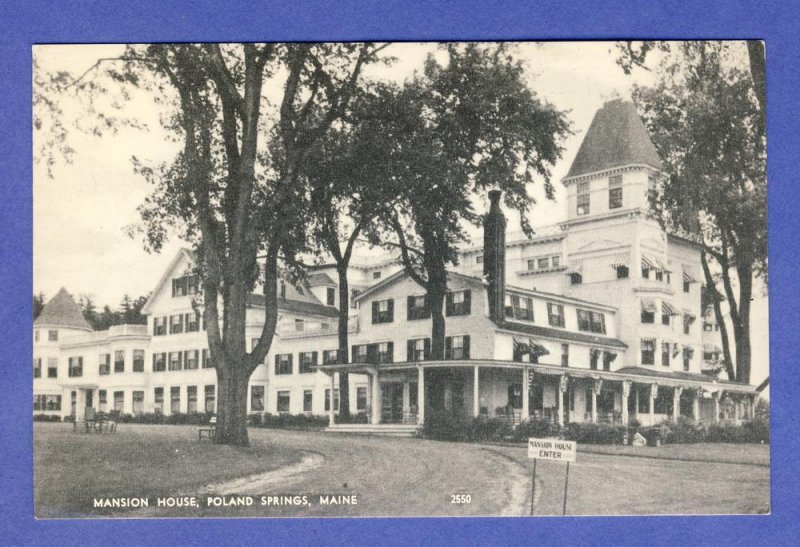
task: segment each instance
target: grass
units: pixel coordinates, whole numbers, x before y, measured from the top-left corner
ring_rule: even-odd
[[[578,452],[598,454],[631,456],[648,458],[715,463],[726,463],[756,465],[769,467],[770,461],[770,452],[769,445],[765,444],[698,443],[700,444],[673,444],[656,447],[639,447],[615,445],[579,445]]]
[[[267,471],[299,460],[300,455],[297,451],[257,441],[247,448],[216,446],[207,441],[199,442],[196,427],[145,425],[122,425],[117,433],[100,435],[73,433],[71,424],[51,423],[35,423],[34,428],[34,491],[37,517],[93,516],[92,498],[123,496],[151,497],[193,492],[207,484]]]

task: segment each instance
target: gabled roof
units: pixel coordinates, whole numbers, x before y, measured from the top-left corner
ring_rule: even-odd
[[[47,302],[42,311],[34,322],[34,326],[65,327],[92,331],[92,328],[83,316],[80,308],[71,295],[62,287],[58,292],[51,300]]]
[[[318,302],[279,298],[278,301],[278,310],[285,311],[330,317],[338,317],[338,308],[331,306],[327,306]],[[247,306],[265,307],[265,295],[252,293],[248,297]]]
[[[565,179],[627,165],[644,164],[660,170],[662,166],[661,161],[647,131],[632,102],[617,99],[605,103],[596,113],[577,154]]]
[[[158,296],[164,286],[171,278],[172,272],[182,257],[186,258],[189,263],[194,263],[195,259],[195,252],[186,248],[181,248],[175,256],[150,295],[142,310],[142,314],[150,314],[152,304]]]
[[[520,323],[509,321],[493,321],[497,326],[502,329],[528,335],[546,338],[569,341],[587,344],[624,349],[628,347],[625,343],[618,339],[586,333],[576,332],[560,329]]]
[[[373,285],[357,296],[356,300],[362,300],[366,297],[382,290],[389,285],[409,276],[404,269],[402,269],[387,277],[381,281]],[[447,272],[448,279],[453,278],[458,278],[477,285],[483,286],[483,280],[477,277],[451,271]]]
[[[307,282],[310,287],[325,285],[336,286],[336,282],[325,272],[314,272],[307,275]]]

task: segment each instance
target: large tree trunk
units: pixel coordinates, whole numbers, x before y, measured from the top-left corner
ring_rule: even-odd
[[[750,327],[750,312],[752,293],[752,268],[749,261],[742,261],[737,266],[737,272],[739,284],[739,315],[738,313],[739,324],[738,335],[736,339],[737,381],[750,384],[751,358]]]
[[[249,379],[249,375],[241,362],[238,366],[227,357],[222,357],[221,362],[217,362],[218,396],[218,416],[214,443],[241,446],[249,446],[249,439],[247,429],[247,391]]]
[[[431,337],[431,353],[430,358],[433,360],[443,360],[445,357],[445,348],[446,326],[443,308],[446,294],[446,283],[429,281],[426,291],[431,313],[432,324]]]
[[[716,320],[719,327],[721,340],[723,351],[724,366],[729,380],[736,381],[736,375],[730,349],[730,341],[728,335],[727,327],[722,313],[719,294],[709,268],[706,254],[704,251],[701,255],[702,266],[706,283],[713,305]]]
[[[348,363],[349,348],[348,329],[349,307],[349,286],[347,278],[347,267],[337,269],[339,288],[338,333],[338,357],[337,361],[340,363]],[[349,398],[349,374],[342,369],[339,373],[339,416],[346,419],[350,415]]]

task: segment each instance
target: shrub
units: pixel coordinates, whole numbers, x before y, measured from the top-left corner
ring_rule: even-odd
[[[261,427],[263,423],[263,418],[261,413],[252,413],[248,415],[248,425],[252,427]]]
[[[269,413],[264,413],[261,418],[261,427],[279,429],[321,429],[327,426],[329,419],[325,416],[301,414],[283,414],[273,415]]]
[[[426,438],[449,441],[466,441],[470,438],[471,425],[469,421],[445,411],[430,410],[426,415],[423,430],[423,436]]]
[[[335,415],[335,423],[340,424],[364,424],[368,423],[367,415],[363,412],[359,412],[355,414],[343,415]]]
[[[61,416],[59,415],[41,414],[37,414],[33,416],[33,421],[46,422],[61,422]]]
[[[677,422],[668,422],[661,425],[662,442],[670,444],[687,444],[704,442],[707,436],[707,432],[705,426],[685,417],[680,417]]]
[[[588,444],[623,444],[629,429],[625,425],[617,424],[595,423],[588,422],[586,423],[571,423],[566,425],[563,429],[563,436],[565,439]]]
[[[511,436],[513,432],[511,424],[507,419],[497,418],[490,418],[483,415],[473,418],[469,428],[468,435],[469,440],[474,441],[499,441]]]
[[[745,442],[758,443],[769,443],[770,437],[769,421],[759,417],[744,423],[742,426],[744,433]]]
[[[551,422],[543,419],[532,419],[521,422],[514,431],[514,439],[521,442],[526,442],[529,437],[541,438],[552,437],[561,437],[561,429],[558,423]]]

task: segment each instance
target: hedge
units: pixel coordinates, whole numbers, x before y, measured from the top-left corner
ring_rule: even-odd
[[[281,414],[275,415],[268,413],[253,413],[248,416],[248,425],[255,427],[259,427],[277,429],[299,429],[303,430],[314,429],[321,429],[327,426],[329,420],[327,416],[300,414]]]
[[[33,417],[33,421],[48,422],[61,422],[61,415],[39,414],[35,414]]]

